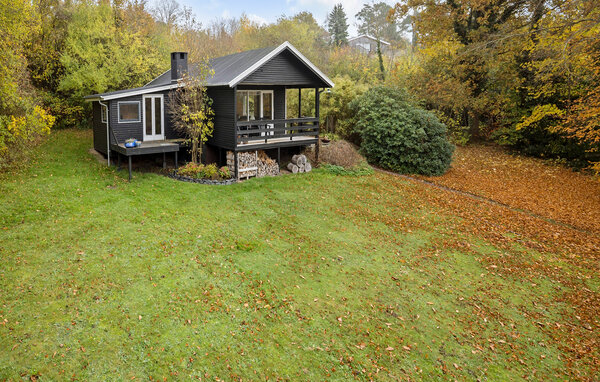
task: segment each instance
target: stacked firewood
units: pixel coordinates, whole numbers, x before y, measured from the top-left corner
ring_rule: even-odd
[[[308,161],[305,155],[301,154],[293,156],[290,162],[287,167],[289,171],[293,173],[297,173],[310,172],[312,169],[312,165]]]
[[[279,174],[279,166],[277,162],[269,157],[265,152],[261,150],[262,151],[258,151],[258,160],[257,164],[258,170],[258,177],[271,176],[275,176]]]
[[[240,152],[237,154],[238,158],[238,168],[239,178],[248,178],[254,176],[260,177],[269,176],[274,176],[279,174],[279,166],[276,161],[270,158],[263,150],[257,151]],[[231,151],[227,151],[227,165],[230,171],[233,173],[235,172],[235,154]]]
[[[257,176],[257,151],[249,151],[247,152],[240,152],[237,154],[238,160],[238,170],[239,178],[248,178],[253,176]],[[235,171],[235,154],[231,151],[227,151],[227,166],[233,174]]]

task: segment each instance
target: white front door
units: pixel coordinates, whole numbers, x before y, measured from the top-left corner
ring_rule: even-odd
[[[164,140],[164,100],[163,95],[143,95],[144,115],[143,121],[144,141],[159,140]]]

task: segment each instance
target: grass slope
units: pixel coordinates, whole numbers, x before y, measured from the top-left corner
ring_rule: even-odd
[[[577,365],[579,378],[592,378],[594,366],[568,364],[569,353],[542,322],[561,322],[575,314],[572,307],[558,297],[570,291],[549,277],[520,278],[502,272],[491,263],[504,256],[525,256],[546,261],[555,257],[515,243],[502,247],[483,236],[456,229],[464,219],[422,197],[420,186],[382,174],[359,177],[339,177],[318,170],[308,174],[256,179],[231,186],[205,186],[178,182],[155,174],[136,174],[132,183],[124,181],[126,175],[98,163],[86,152],[91,143],[90,132],[58,131],[39,149],[33,165],[19,173],[2,176],[0,191],[0,380],[21,378],[97,380],[142,378],[159,379],[276,379],[309,380],[483,379],[500,380],[566,378]],[[598,290],[597,274],[587,285]]]

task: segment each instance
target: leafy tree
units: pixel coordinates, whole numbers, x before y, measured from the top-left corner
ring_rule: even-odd
[[[490,0],[442,0],[438,1],[418,0],[409,0],[404,3],[396,5],[390,16],[399,19],[411,13],[419,16],[414,18],[414,27],[422,48],[430,51],[435,46],[443,48],[451,45],[450,56],[445,60],[437,63],[433,60],[430,65],[437,66],[444,65],[445,74],[439,76],[438,80],[444,81],[450,76],[457,82],[465,85],[468,91],[462,110],[455,110],[464,124],[468,124],[472,135],[482,135],[481,120],[486,121],[490,126],[498,116],[499,105],[505,105],[510,102],[508,89],[514,86],[516,75],[514,57],[521,44],[516,45],[501,36],[506,33],[509,37],[528,14],[527,9],[528,2],[523,0],[506,0],[502,1]]]
[[[358,29],[359,33],[369,35],[377,39],[377,54],[379,62],[379,66],[382,80],[385,76],[385,71],[381,48],[381,40],[386,39],[390,41],[395,41],[400,39],[400,34],[397,25],[393,19],[387,19],[392,9],[389,5],[383,2],[371,4],[365,4],[362,9],[358,12],[356,16],[358,23]]]
[[[348,27],[346,14],[341,3],[340,4],[336,4],[331,12],[327,17],[327,23],[328,31],[331,36],[332,43],[336,46],[341,46],[347,44],[348,34]]]
[[[169,30],[178,22],[183,15],[184,11],[180,5],[176,0],[157,0],[157,1],[153,9],[153,12],[157,20],[163,23],[167,26]]]
[[[368,85],[356,82],[347,76],[335,77],[331,80],[337,85],[331,91],[331,93],[322,93],[320,99],[321,103],[320,112],[321,125],[323,126],[325,131],[336,134],[347,140],[355,141],[352,136],[353,121],[355,110],[350,107],[351,102],[368,90]]]
[[[54,122],[54,117],[41,107],[31,84],[27,70],[28,64],[26,54],[27,48],[30,44],[30,36],[38,33],[40,26],[36,11],[31,2],[26,0],[0,0],[0,24],[2,32],[0,36],[0,169],[4,169],[19,160],[31,145],[37,142],[43,136],[48,134]]]
[[[19,107],[21,91],[25,87],[29,86],[28,76],[25,69],[27,61],[24,54],[26,46],[28,42],[28,34],[39,30],[39,24],[35,22],[34,10],[30,2],[25,0],[0,0],[0,6],[3,10],[0,13],[0,24],[2,33],[0,33],[0,113],[10,113]]]
[[[81,3],[75,7],[69,27],[65,45],[65,50],[61,57],[61,63],[64,67],[65,72],[57,89],[76,105],[83,105],[83,96],[90,94],[141,86],[154,78],[168,67],[169,48],[150,31],[135,30],[125,23],[125,19],[121,13],[119,27],[115,19],[116,10],[106,3],[92,4]]]
[[[359,33],[369,35],[378,39],[386,40],[390,42],[401,40],[401,31],[395,20],[388,17],[393,8],[384,2],[379,2],[377,3],[366,3],[363,7],[356,15]]]
[[[441,175],[447,171],[450,165],[454,146],[449,143],[446,137],[446,128],[437,118],[434,114],[415,105],[409,98],[406,92],[400,89],[378,86],[368,91],[351,103],[350,108],[356,110],[355,125],[355,132],[360,136],[361,144],[361,150],[370,162],[391,170],[403,173],[411,173],[429,175]]]
[[[240,49],[250,49],[267,47],[271,47],[279,45],[284,41],[289,41],[308,58],[319,67],[324,67],[327,61],[328,41],[327,32],[319,25],[310,12],[301,12],[291,17],[280,17],[276,23],[261,26],[251,22],[247,21],[240,28],[239,33],[236,37],[239,42]]]
[[[198,72],[193,76],[186,76],[179,82],[182,86],[171,92],[170,97],[169,108],[171,119],[175,129],[186,136],[191,144],[191,153],[192,163],[197,164],[201,163],[202,149],[203,145],[212,134],[214,127],[212,101],[208,96],[204,81],[208,73],[205,65],[194,65]]]

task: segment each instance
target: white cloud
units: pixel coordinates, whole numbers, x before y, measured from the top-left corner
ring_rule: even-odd
[[[225,19],[229,19],[231,16],[230,10],[226,9],[221,13],[221,18]]]
[[[247,14],[248,19],[253,22],[258,24],[263,25],[268,24],[268,21],[264,18],[255,14]]]

